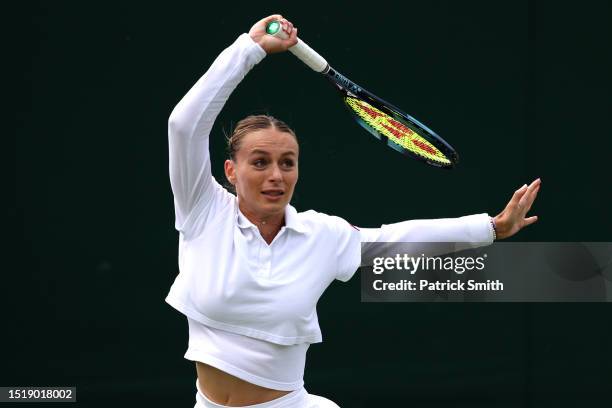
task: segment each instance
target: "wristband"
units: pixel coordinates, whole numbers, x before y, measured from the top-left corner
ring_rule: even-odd
[[[497,238],[496,225],[493,217],[490,217],[490,223],[492,228],[493,236],[493,240],[494,242]]]

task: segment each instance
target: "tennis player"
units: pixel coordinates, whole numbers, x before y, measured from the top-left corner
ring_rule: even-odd
[[[229,157],[225,162],[225,175],[236,191],[235,195],[224,188],[212,177],[209,150],[209,135],[215,119],[232,92],[248,72],[267,55],[285,51],[297,42],[297,29],[279,14],[261,20],[220,54],[209,69],[175,107],[169,119],[169,163],[176,217],[175,226],[179,233],[179,272],[165,300],[188,318],[189,343],[185,358],[197,362],[196,407],[252,406],[257,407],[338,407],[331,400],[308,393],[304,387],[303,376],[308,345],[322,341],[316,310],[317,300],[333,280],[348,281],[361,264],[361,242],[450,242],[489,243],[512,235],[536,221],[537,216],[525,218],[539,190],[539,180],[516,191],[505,209],[494,218],[481,214],[449,219],[407,221],[370,229],[357,229],[341,218],[313,211],[299,212],[289,204],[298,180],[299,145],[294,131],[281,121],[270,116],[250,116],[238,122],[228,142]],[[279,19],[289,38],[285,40],[265,34],[266,23]]]

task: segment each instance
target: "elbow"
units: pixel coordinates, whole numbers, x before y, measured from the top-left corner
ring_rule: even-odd
[[[189,126],[185,121],[181,119],[179,114],[177,113],[175,108],[169,117],[168,122],[168,133],[169,137],[187,137],[189,133]]]

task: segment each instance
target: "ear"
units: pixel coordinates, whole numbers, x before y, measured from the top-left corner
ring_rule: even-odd
[[[227,180],[233,185],[235,185],[236,181],[235,168],[235,163],[231,160],[227,159],[224,163],[224,169]]]

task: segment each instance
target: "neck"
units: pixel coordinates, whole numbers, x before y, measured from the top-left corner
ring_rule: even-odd
[[[243,206],[239,201],[239,208],[242,214],[252,223],[257,227],[261,235],[268,244],[270,244],[278,233],[285,222],[284,212],[276,214],[256,214],[243,207]]]

